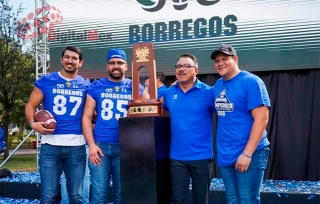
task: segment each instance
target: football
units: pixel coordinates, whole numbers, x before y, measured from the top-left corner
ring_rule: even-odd
[[[52,114],[49,111],[45,110],[40,110],[36,112],[34,118],[36,123],[37,122],[45,122],[47,123],[46,128],[49,129],[55,129],[56,127],[56,121]]]

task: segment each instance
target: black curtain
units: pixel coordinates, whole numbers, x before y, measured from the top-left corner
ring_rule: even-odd
[[[308,69],[304,70],[282,71],[253,72],[265,82],[271,101],[271,108],[269,114],[269,122],[267,128],[268,136],[270,143],[270,153],[268,167],[265,173],[265,179],[284,180],[315,181],[320,181],[320,86],[320,69]],[[213,85],[219,77],[217,74],[211,74],[209,75],[197,75],[200,80],[208,84]],[[215,161],[214,168],[214,177],[220,177],[217,166]],[[176,79],[173,75],[166,78],[169,85]],[[214,132],[216,129],[216,117],[214,123]]]

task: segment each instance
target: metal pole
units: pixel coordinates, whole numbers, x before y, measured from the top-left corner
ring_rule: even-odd
[[[33,129],[23,140],[12,152],[5,160],[1,163],[0,168],[11,158],[11,156],[15,155],[14,154],[20,147],[29,137],[34,131]]]

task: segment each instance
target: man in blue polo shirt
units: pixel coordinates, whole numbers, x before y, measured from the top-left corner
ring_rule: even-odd
[[[157,98],[160,99],[163,97],[167,89],[166,82],[166,78],[163,72],[156,72],[156,78],[157,76],[156,80],[157,94]],[[149,91],[149,79],[146,79],[145,84],[145,89],[148,93]]]
[[[170,149],[171,169],[172,195],[171,204],[186,204],[188,199],[189,185],[191,176],[192,182],[192,190],[194,203],[199,204],[207,204],[212,172],[213,148],[212,126],[213,122],[214,99],[213,88],[199,80],[196,76],[199,70],[198,66],[198,62],[195,56],[188,54],[182,54],[175,64],[177,83],[169,88],[164,95],[164,105],[163,103],[164,114],[171,117],[171,145]]]

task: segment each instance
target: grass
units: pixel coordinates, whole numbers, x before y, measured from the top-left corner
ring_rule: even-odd
[[[0,168],[6,168],[10,169],[10,171],[14,172],[18,171],[23,172],[36,172],[37,170],[37,166],[36,155],[19,155],[17,156],[13,156]],[[1,159],[1,156],[0,158],[0,162],[1,164],[4,160],[3,159],[3,154]]]

